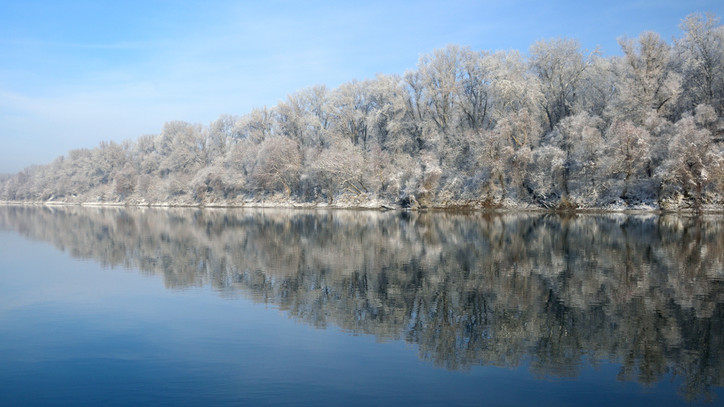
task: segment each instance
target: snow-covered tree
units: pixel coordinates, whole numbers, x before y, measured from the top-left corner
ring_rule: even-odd
[[[293,188],[297,186],[301,171],[302,158],[299,150],[299,146],[296,141],[285,137],[271,137],[264,140],[260,145],[256,162],[253,169],[252,178],[263,192],[282,190],[288,197],[292,192]]]
[[[619,99],[612,116],[620,115],[640,125],[650,111],[665,117],[672,113],[681,91],[681,76],[673,70],[671,58],[671,47],[655,32],[644,32],[635,40],[623,37],[619,41],[625,56],[618,62],[619,84]]]
[[[715,108],[719,115],[724,114],[724,28],[719,23],[719,18],[710,13],[704,14],[695,13],[688,16],[682,21],[680,27],[684,34],[682,38],[676,42],[679,61],[683,74],[685,94],[683,102],[686,110],[690,110],[699,104],[707,104]]]
[[[333,90],[321,85],[299,90],[272,107],[256,108],[241,116],[223,115],[207,125],[175,121],[166,123],[159,134],[142,136],[134,141],[101,143],[97,148],[74,150],[46,165],[33,166],[15,175],[0,176],[0,199],[17,200],[161,202],[192,204],[258,199],[271,192],[281,192],[286,198],[303,201],[384,200],[391,202],[410,202],[413,194],[421,204],[446,206],[468,202],[507,203],[532,203],[548,207],[596,206],[617,203],[662,203],[687,201],[697,208],[709,203],[724,203],[723,141],[724,137],[724,30],[715,15],[692,14],[681,21],[682,36],[670,45],[656,33],[644,32],[634,39],[621,38],[622,57],[606,57],[597,52],[583,52],[577,40],[555,39],[534,43],[527,58],[516,51],[481,52],[465,46],[450,45],[421,56],[415,69],[400,75],[383,75],[347,82]]]
[[[572,114],[578,93],[579,84],[583,80],[586,69],[591,65],[593,54],[586,56],[580,51],[580,45],[577,40],[567,39],[557,39],[553,40],[536,42],[530,49],[530,63],[531,69],[538,78],[542,95],[542,107],[547,119],[549,132],[553,130],[562,119]]]
[[[706,193],[718,189],[721,194],[722,178],[724,174],[724,149],[713,142],[709,131],[697,126],[693,117],[688,116],[676,123],[676,132],[669,145],[669,154],[662,167],[660,175],[664,183],[663,187],[668,193],[680,194],[691,202],[694,208],[698,209],[707,202]]]
[[[630,188],[632,181],[643,176],[651,177],[652,173],[650,160],[651,136],[645,128],[636,125],[630,121],[615,120],[606,133],[606,146],[603,152],[605,157],[604,170],[608,176],[615,180],[621,181],[622,186],[616,190],[620,190],[619,198],[629,199]]]

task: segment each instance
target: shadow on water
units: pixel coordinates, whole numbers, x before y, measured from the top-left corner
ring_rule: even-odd
[[[576,377],[583,364],[610,361],[620,364],[618,379],[651,385],[670,375],[682,379],[681,392],[686,399],[708,398],[713,387],[724,387],[724,219],[715,216],[701,217],[607,214],[598,215],[405,213],[352,211],[143,209],[125,208],[105,209],[70,207],[0,207],[0,229],[12,230],[30,238],[48,241],[75,257],[94,260],[111,267],[121,266],[150,274],[161,274],[168,289],[210,285],[222,296],[247,296],[255,301],[271,303],[303,322],[321,328],[333,325],[352,332],[374,335],[381,339],[400,339],[417,345],[420,357],[446,369],[466,369],[478,365],[514,367],[528,362],[536,376]]]

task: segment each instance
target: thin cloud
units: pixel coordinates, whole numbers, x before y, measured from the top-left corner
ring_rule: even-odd
[[[153,41],[155,42],[143,42],[133,41],[110,43],[66,42],[52,41],[33,39],[0,39],[0,45],[7,46],[33,47],[42,48],[64,48],[87,49],[92,50],[96,49],[103,50],[132,50],[162,48],[166,42]]]

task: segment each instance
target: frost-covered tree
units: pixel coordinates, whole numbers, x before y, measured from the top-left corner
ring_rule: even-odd
[[[595,204],[601,189],[603,181],[600,176],[600,169],[603,158],[605,147],[602,131],[604,124],[603,120],[597,116],[592,116],[584,112],[563,118],[557,127],[555,132],[551,133],[549,143],[563,151],[565,155],[565,161],[562,168],[563,180],[563,194],[575,196],[571,200],[580,203]]]
[[[708,130],[697,126],[693,117],[689,116],[677,121],[675,135],[669,145],[669,154],[660,171],[660,175],[663,181],[663,188],[675,194],[680,194],[692,203],[694,208],[699,209],[707,200],[706,194],[718,190],[721,194],[722,178],[724,174],[724,149],[713,142]]]
[[[553,207],[558,205],[564,193],[565,184],[564,175],[564,171],[566,159],[566,153],[559,148],[551,145],[543,145],[533,151],[531,161],[529,175],[527,183],[531,191],[532,197],[536,203],[545,207]]]
[[[272,137],[263,141],[260,145],[256,161],[251,176],[262,192],[282,190],[286,196],[289,196],[298,183],[301,171],[302,158],[300,153],[299,146],[296,141],[285,137]]]
[[[128,161],[115,177],[114,182],[114,192],[118,195],[120,200],[123,200],[134,192],[136,188],[138,180],[138,170]]]
[[[553,40],[536,42],[530,49],[530,63],[531,69],[538,78],[542,95],[541,101],[543,110],[546,116],[549,131],[553,130],[560,121],[567,116],[571,115],[578,96],[580,82],[583,80],[586,69],[591,65],[593,54],[584,57],[578,41],[570,39],[557,39]]]
[[[611,113],[615,118],[619,115],[640,125],[650,111],[665,117],[671,114],[681,90],[681,76],[673,70],[671,59],[671,47],[655,32],[644,32],[635,40],[623,37],[619,41],[625,56],[618,63],[619,84],[618,103],[616,103],[616,111]]]
[[[237,119],[234,124],[231,133],[232,143],[242,140],[249,140],[253,142],[258,143],[271,136],[274,135],[274,131],[279,119],[276,112],[265,107],[263,108],[254,108],[247,114]],[[294,122],[297,116],[290,110],[286,114],[285,119]],[[286,127],[292,134],[296,134],[294,130],[289,130],[295,128],[293,123],[289,123],[290,127]]]
[[[630,121],[615,120],[606,133],[606,146],[603,152],[605,159],[603,171],[614,180],[620,181],[623,186],[615,189],[620,191],[619,198],[624,199],[630,199],[630,187],[633,180],[638,179],[643,175],[650,177],[652,173],[650,158],[651,136],[645,128],[636,125]]]
[[[686,110],[690,110],[699,104],[707,104],[714,107],[719,115],[724,114],[724,28],[719,25],[719,18],[710,13],[704,14],[695,13],[686,17],[682,22],[680,27],[684,34],[682,38],[676,42],[676,47],[684,81],[685,96],[683,102]]]
[[[366,181],[365,162],[361,149],[349,140],[345,139],[339,141],[329,148],[321,150],[309,160],[311,166],[305,171],[314,181],[311,192],[316,200],[323,196],[330,200],[338,193],[347,192],[357,195],[369,192]]]
[[[405,107],[405,114],[398,126],[406,141],[398,144],[402,144],[409,148],[405,152],[409,154],[418,154],[422,149],[435,150],[438,144],[438,132],[429,130],[434,129],[427,104],[426,87],[422,73],[419,70],[406,72],[403,79]]]
[[[540,108],[543,97],[538,79],[528,72],[525,62],[518,52],[495,53],[496,66],[492,91],[492,96],[495,101],[491,114],[499,133],[510,139],[513,148],[536,145],[542,131],[542,113]]]
[[[189,174],[195,172],[204,161],[202,154],[205,147],[205,142],[201,126],[197,124],[193,124],[181,121],[175,121],[166,123],[160,136],[155,139],[155,150],[159,152],[160,156],[159,171],[162,178],[172,173],[184,173]]]
[[[223,115],[207,125],[175,121],[167,123],[158,135],[145,135],[132,142],[106,142],[93,149],[74,150],[48,164],[31,167],[13,176],[0,176],[0,199],[67,202],[110,201],[186,204],[236,203],[268,197],[268,193],[280,192],[279,199],[319,202],[404,202],[435,206],[462,205],[532,204],[562,208],[616,204],[688,202],[695,206],[724,203],[724,176],[722,172],[724,73],[723,29],[716,16],[693,14],[681,22],[682,36],[671,45],[656,33],[644,32],[634,39],[621,38],[622,57],[605,57],[596,52],[583,52],[576,40],[556,39],[534,43],[527,58],[516,51],[488,53],[453,44],[421,56],[415,69],[401,75],[383,75],[348,82],[334,89],[316,85],[293,93],[273,107],[256,108],[241,116]]]
[[[590,64],[584,71],[582,77],[578,84],[578,88],[575,99],[574,112],[579,113],[586,113],[593,116],[597,116],[605,119],[605,114],[611,105],[618,93],[618,81],[616,73],[617,60],[602,57],[598,54],[592,54]]]
[[[434,51],[431,55],[423,55],[418,64],[418,70],[423,89],[422,98],[423,107],[428,111],[429,124],[434,126],[427,131],[436,132],[442,137],[441,142],[446,142],[449,135],[456,125],[456,118],[455,105],[458,86],[458,70],[460,65],[460,48],[455,45],[450,45],[445,48]]]
[[[330,101],[331,129],[334,137],[338,136],[350,141],[355,145],[361,144],[363,148],[366,148],[372,132],[374,124],[373,112],[377,109],[377,102],[370,93],[370,81],[360,82],[354,81],[342,85],[331,94]]]
[[[275,122],[277,129],[273,133],[293,139],[301,146],[323,146],[329,143],[327,139],[327,132],[330,122],[328,101],[329,93],[326,87],[320,85],[298,91],[288,96],[286,100],[279,103],[275,110]]]
[[[98,185],[98,181],[91,177],[94,165],[93,163],[94,157],[90,149],[77,149],[70,151],[64,161],[61,176],[67,180],[65,194],[67,196],[77,196],[86,192],[90,189]]]
[[[114,173],[120,170],[125,164],[129,158],[130,143],[126,142],[122,144],[112,142],[101,142],[98,148],[92,150],[92,156],[91,160],[92,164],[91,176],[100,184],[107,185],[113,180]]]
[[[492,122],[490,116],[490,111],[493,103],[492,94],[492,87],[495,64],[494,58],[489,53],[473,51],[468,48],[462,48],[459,52],[458,82],[456,100],[461,116],[461,124],[464,129],[468,129],[474,132],[483,129],[488,129],[492,127]]]
[[[214,161],[225,155],[233,141],[237,136],[234,131],[238,118],[232,115],[224,114],[210,124],[206,133],[205,149],[206,155],[206,164],[209,165]]]

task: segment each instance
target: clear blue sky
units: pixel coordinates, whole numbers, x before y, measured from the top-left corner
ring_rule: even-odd
[[[320,83],[333,88],[349,80],[371,78],[377,73],[399,73],[415,68],[419,56],[451,43],[469,46],[477,50],[515,49],[525,52],[537,40],[559,37],[577,38],[586,49],[601,48],[605,55],[619,54],[618,36],[635,37],[644,30],[658,31],[666,40],[679,36],[678,23],[690,12],[709,11],[724,16],[724,0],[568,1],[358,1],[180,1],[66,1],[0,0],[0,173],[16,172],[32,164],[44,164],[74,148],[91,148],[106,140],[136,139],[139,135],[159,133],[165,121],[178,120],[208,124],[222,114],[242,115],[254,107],[273,106],[291,92]]]

